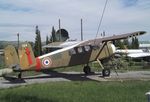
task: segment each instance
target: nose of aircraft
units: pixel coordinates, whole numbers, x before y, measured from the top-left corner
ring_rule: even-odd
[[[116,48],[114,44],[111,44],[111,47],[114,54],[116,52]]]

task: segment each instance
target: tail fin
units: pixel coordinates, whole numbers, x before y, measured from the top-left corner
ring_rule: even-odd
[[[9,45],[4,49],[4,53],[5,63],[6,65],[11,68],[17,65],[19,65],[19,60],[15,47],[11,45]]]
[[[18,55],[15,48],[15,47],[11,45],[9,45],[5,48],[4,52],[5,60],[5,64],[10,68],[17,68],[13,70],[30,70],[35,67],[36,63],[36,60],[32,50],[32,48],[30,44],[26,42],[27,43],[24,43],[20,46],[18,50]],[[18,57],[19,54],[19,59]]]
[[[32,48],[30,44],[26,42],[27,43],[23,43],[18,50],[20,63],[21,70],[30,70],[35,67],[36,64],[36,60],[34,54],[32,50]]]

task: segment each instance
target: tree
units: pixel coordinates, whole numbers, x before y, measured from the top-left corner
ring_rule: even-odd
[[[139,47],[139,43],[138,38],[134,37],[132,39],[131,48],[134,49],[138,49]]]
[[[134,49],[135,49],[135,43],[134,45],[135,41],[134,37],[132,37],[131,48]]]
[[[118,48],[123,49],[124,47],[124,45],[122,41],[120,40],[116,40],[114,45],[117,47],[120,47]]]
[[[34,51],[35,56],[40,56],[42,53],[42,45],[41,40],[40,29],[39,31],[38,26],[36,26],[35,34],[36,34],[35,42]]]
[[[56,36],[56,32],[54,27],[53,25],[52,30],[50,40],[50,42],[56,42],[57,41]]]
[[[124,39],[123,42],[124,48],[127,47],[125,48],[130,49],[130,44],[128,40],[129,39]]]
[[[46,36],[46,45],[50,43],[49,38],[50,37]]]
[[[135,37],[135,49],[139,49],[139,42],[137,37]]]

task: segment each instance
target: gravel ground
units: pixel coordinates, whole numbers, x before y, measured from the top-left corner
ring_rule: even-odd
[[[8,76],[4,78],[1,77],[0,80],[0,88],[6,88],[15,87],[23,85],[27,85],[39,83],[53,82],[62,81],[86,81],[90,80],[95,81],[117,81],[134,80],[140,80],[149,81],[150,79],[150,71],[129,71],[131,72],[119,73],[118,72],[118,77],[116,73],[112,72],[110,77],[103,78],[100,73],[97,72],[87,76],[83,75],[85,74],[81,72],[61,72],[63,73],[51,72],[47,73],[34,76],[23,77],[23,79],[17,79],[15,76],[11,77],[13,76],[10,77]]]

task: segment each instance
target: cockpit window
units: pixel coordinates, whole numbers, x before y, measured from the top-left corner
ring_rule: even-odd
[[[90,51],[90,47],[91,46],[88,45],[84,46],[85,51],[88,51],[86,52]]]
[[[76,52],[75,49],[70,49],[69,51],[69,55],[73,55],[77,53]]]
[[[78,53],[82,53],[83,51],[82,47],[78,47],[77,49]]]

